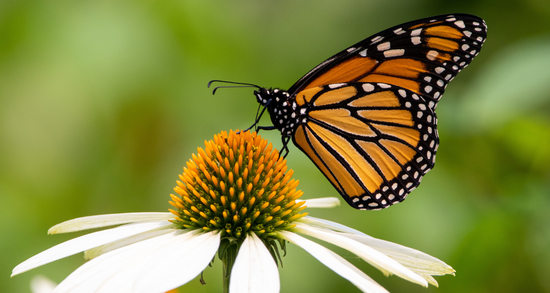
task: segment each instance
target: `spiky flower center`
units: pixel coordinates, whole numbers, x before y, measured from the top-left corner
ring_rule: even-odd
[[[192,159],[188,161],[183,173],[179,175],[180,180],[174,189],[177,195],[171,194],[172,199],[170,203],[177,210],[170,210],[176,217],[174,222],[184,229],[201,229],[205,231],[219,230],[224,238],[242,239],[246,234],[252,232],[265,240],[279,229],[288,229],[294,226],[291,222],[306,215],[306,213],[300,213],[305,207],[302,202],[294,201],[304,193],[296,189],[298,181],[291,178],[294,170],[287,170],[286,162],[270,144],[254,132],[237,132],[230,131],[215,135],[213,140],[205,141],[205,149],[198,148],[198,155],[193,154]]]

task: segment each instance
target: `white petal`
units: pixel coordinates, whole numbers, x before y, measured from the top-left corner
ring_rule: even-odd
[[[278,233],[279,235],[289,241],[301,247],[328,267],[344,278],[348,280],[364,292],[374,293],[375,292],[389,292],[386,290],[365,274],[343,258],[322,246],[318,244],[291,232],[283,231]]]
[[[31,279],[31,289],[32,293],[51,293],[53,292],[56,285],[54,282],[47,278],[41,275],[37,275]]]
[[[173,232],[173,229],[167,229],[164,227],[159,228],[135,235],[116,241],[93,248],[85,251],[84,254],[84,259],[88,260],[92,259],[110,251],[144,240]]]
[[[263,242],[253,233],[247,236],[240,248],[231,273],[229,292],[238,293],[251,293],[255,292],[278,293],[280,290],[280,285],[278,269],[275,261]]]
[[[298,221],[319,227],[355,234],[354,236],[347,235],[351,238],[368,245],[394,259],[406,267],[412,270],[422,276],[431,284],[437,286],[437,281],[428,275],[437,275],[454,274],[455,270],[444,262],[434,257],[420,251],[391,242],[375,238],[356,230],[332,221],[306,216]]]
[[[102,231],[91,233],[62,243],[40,253],[32,257],[15,267],[12,272],[12,276],[19,274],[26,271],[53,261],[75,254],[79,252],[134,235],[140,233],[158,228],[163,226],[168,227],[174,224],[167,221],[157,222],[152,222],[131,224]]]
[[[104,254],[84,264],[68,276],[56,289],[55,293],[79,292],[101,292],[103,288],[109,289],[115,287],[119,290],[114,292],[130,292],[134,284],[132,283],[138,274],[135,270],[140,270],[156,251],[177,238],[184,238],[189,239],[197,234],[197,232],[186,232],[179,230],[172,230],[171,233],[144,240]]]
[[[309,208],[330,208],[335,207],[340,205],[340,201],[338,198],[332,197],[327,197],[325,198],[310,199],[304,200],[296,200],[296,202],[298,202],[305,201],[305,205]]]
[[[324,228],[328,228],[337,231],[363,235],[368,237],[372,237],[357,230],[338,223],[331,221],[323,219],[313,217],[309,216],[305,216],[297,221],[303,222],[310,225],[319,227]]]
[[[129,213],[113,214],[99,215],[77,218],[63,222],[52,227],[48,230],[48,234],[55,234],[79,231],[89,229],[109,226],[129,223],[149,221],[157,221],[173,219],[174,215],[168,212],[151,212],[149,213]]]
[[[440,275],[451,274],[455,273],[454,269],[442,261],[434,257],[420,251],[410,248],[391,242],[370,237],[365,237],[362,235],[350,235],[349,237],[367,245],[387,255],[416,272],[431,275]]]
[[[180,286],[191,280],[204,270],[215,255],[219,245],[219,233],[213,232],[206,233],[196,230],[191,232],[185,233],[178,231],[139,242],[105,254],[91,261],[91,265],[85,264],[63,282],[58,293],[74,292],[75,293],[86,292],[109,293],[113,292],[124,293],[144,292],[153,293],[160,293]]]
[[[436,287],[438,287],[438,282],[435,280],[436,279],[431,276],[433,275],[419,273],[421,276],[425,278],[428,282],[429,283]]]
[[[426,280],[411,270],[405,267],[398,262],[382,253],[362,243],[350,238],[349,236],[355,236],[354,234],[335,232],[330,230],[315,228],[302,223],[297,223],[293,229],[297,232],[311,236],[328,242],[346,249],[352,252],[374,266],[380,268],[407,280],[427,287],[428,285]]]
[[[196,236],[187,241],[177,241],[152,256],[146,267],[141,273],[136,280],[133,292],[154,293],[161,293],[178,287],[188,282],[197,276],[205,269],[215,256],[220,244],[221,233],[213,231]]]

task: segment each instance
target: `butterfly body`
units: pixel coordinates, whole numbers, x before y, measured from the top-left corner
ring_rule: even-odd
[[[259,90],[254,92],[258,102],[262,106],[267,107],[272,122],[274,127],[279,130],[284,137],[291,137],[292,133],[294,133],[299,124],[300,118],[303,118],[303,114],[300,114],[300,111],[304,112],[303,108],[298,108],[294,98],[286,91],[278,89],[272,89],[260,88]]]
[[[475,16],[464,14],[438,16],[406,23],[380,32],[338,53],[311,70],[287,90],[259,88],[255,93],[258,102],[269,112],[274,127],[260,127],[260,129],[277,129],[281,131],[284,147],[291,138],[293,143],[309,157],[349,204],[356,209],[381,209],[404,200],[409,193],[419,185],[423,175],[433,168],[439,141],[435,108],[450,81],[477,56],[486,37],[486,26],[483,20]]]

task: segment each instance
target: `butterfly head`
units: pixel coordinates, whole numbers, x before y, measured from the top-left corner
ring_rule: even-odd
[[[258,90],[254,91],[254,95],[255,95],[259,104],[263,106],[269,106],[273,107],[272,104],[279,104],[280,102],[281,101],[286,100],[289,98],[289,94],[285,91],[275,88],[276,89],[270,88],[259,88]]]
[[[266,107],[270,115],[273,125],[285,136],[290,136],[294,131],[298,124],[297,104],[290,94],[286,91],[277,88],[273,89],[261,88],[254,92],[258,102],[262,106]]]

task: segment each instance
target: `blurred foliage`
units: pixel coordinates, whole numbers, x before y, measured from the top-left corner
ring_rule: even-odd
[[[386,277],[351,254],[334,248],[392,292],[550,292],[550,81],[550,2],[546,0],[460,1],[412,0],[274,1],[66,1],[5,0],[0,3],[0,253],[0,292],[29,292],[30,278],[41,273],[58,282],[84,262],[80,255],[61,260],[10,279],[11,269],[26,258],[76,235],[46,236],[48,227],[65,220],[86,215],[140,211],[166,211],[168,196],[187,158],[218,131],[249,127],[258,107],[250,89],[221,90],[215,97],[205,86],[210,79],[224,79],[287,88],[303,74],[337,51],[388,27],[414,19],[453,12],[471,13],[485,18],[489,27],[488,39],[478,58],[452,82],[437,110],[441,140],[436,167],[406,202],[379,212],[354,211],[346,205],[330,210],[313,210],[312,215],[337,221],[378,237],[422,250],[445,261],[456,269],[456,276],[439,277],[440,287],[423,288],[394,277]],[[300,249],[290,245],[281,272],[282,292],[359,292],[356,288]],[[307,197],[337,196],[336,192],[304,154],[292,147],[288,160]],[[217,262],[205,271],[206,287],[194,280],[179,291],[220,292],[221,264]],[[279,147],[281,138],[277,132],[261,133]]]

